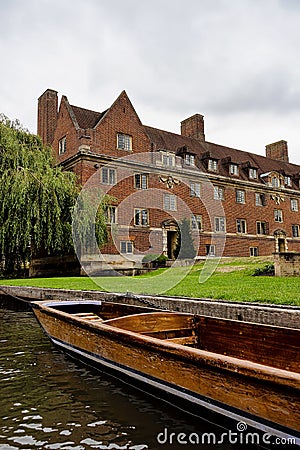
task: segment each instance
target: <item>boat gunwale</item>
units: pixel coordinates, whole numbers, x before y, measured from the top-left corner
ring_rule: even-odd
[[[190,347],[186,347],[180,344],[161,339],[116,327],[106,323],[106,321],[94,323],[83,318],[49,307],[49,301],[43,301],[41,302],[33,302],[33,307],[38,306],[38,308],[48,315],[55,317],[59,317],[61,320],[70,322],[80,327],[97,334],[103,333],[104,334],[120,338],[127,343],[136,345],[137,344],[141,347],[146,347],[164,354],[175,356],[186,361],[187,360],[199,366],[204,366],[208,365],[216,370],[221,370],[235,373],[239,375],[269,382],[278,385],[283,385],[300,391],[300,374],[298,373],[258,363],[248,360]],[[163,312],[159,311],[158,313],[163,313],[193,316],[187,313],[181,313],[167,311]],[[156,314],[156,312],[150,312],[146,314]],[[134,315],[129,315],[121,317],[129,317]],[[83,302],[86,304],[90,302]]]

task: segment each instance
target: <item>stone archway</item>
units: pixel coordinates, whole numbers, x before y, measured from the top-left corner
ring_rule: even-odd
[[[162,221],[161,228],[162,226],[163,246],[163,254],[164,254],[170,259],[175,259],[175,257],[174,253],[176,248],[178,236],[178,226],[175,220],[167,220],[163,222]]]
[[[288,251],[287,239],[286,235],[287,236],[285,231],[281,229],[279,229],[274,232],[275,244],[275,252],[278,253],[283,253]]]

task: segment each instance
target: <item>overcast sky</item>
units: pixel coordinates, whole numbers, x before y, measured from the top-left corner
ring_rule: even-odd
[[[300,0],[49,0],[0,0],[0,49],[1,53],[0,88],[0,111],[12,119],[17,118],[32,132],[36,132],[36,116],[37,98],[49,87],[67,96],[71,104],[99,111],[110,106],[122,90],[126,90],[143,124],[175,132],[180,131],[180,121],[198,112],[205,116],[206,140],[264,155],[266,144],[282,139],[288,140],[290,161],[300,164]]]

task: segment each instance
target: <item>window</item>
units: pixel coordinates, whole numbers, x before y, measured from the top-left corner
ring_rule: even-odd
[[[184,159],[185,164],[191,166],[195,166],[195,156],[194,154],[186,153]]]
[[[215,232],[225,232],[226,228],[226,222],[225,217],[215,217]]]
[[[258,257],[258,247],[250,247],[250,256],[253,257]]]
[[[66,137],[63,137],[63,138],[59,140],[59,155],[61,155],[65,153],[67,148],[66,147]]]
[[[293,186],[292,185],[292,181],[291,176],[285,176],[284,179],[284,184],[289,187]]]
[[[236,190],[236,202],[239,203],[244,204],[245,202],[245,191],[243,190]]]
[[[291,211],[298,211],[298,200],[296,199],[291,199]]]
[[[209,244],[207,244],[206,247],[206,255],[209,256],[215,256],[215,245]]]
[[[147,226],[149,225],[148,218],[148,210],[146,209],[135,209],[134,212],[134,224],[137,225],[143,226]]]
[[[169,194],[164,194],[164,210],[169,211],[176,211],[177,209],[177,200],[175,195]]]
[[[280,186],[280,181],[278,177],[274,176],[271,179],[271,181],[272,187],[279,188]]]
[[[190,183],[190,196],[199,197],[200,197],[200,183],[196,183],[192,182],[194,183]]]
[[[249,168],[249,178],[252,179],[256,179],[257,177],[257,169],[253,168]]]
[[[224,189],[223,187],[215,186],[214,187],[214,199],[217,200],[224,200]]]
[[[237,176],[238,174],[238,165],[236,164],[230,164],[229,167],[229,174],[232,175],[233,175]]]
[[[147,189],[148,187],[148,174],[135,174],[134,178],[135,182],[135,188],[140,189]]]
[[[116,184],[116,173],[115,169],[110,169],[106,167],[103,167],[102,170],[102,183],[105,184],[112,185]]]
[[[299,237],[299,226],[300,225],[294,224],[292,226],[292,236],[295,237]]]
[[[197,230],[201,231],[202,229],[202,216],[200,215],[193,215],[191,219],[191,229],[193,230]]]
[[[257,193],[255,193],[255,205],[258,206],[265,206],[266,204],[266,199],[265,194]]]
[[[108,206],[105,210],[105,215],[106,223],[110,224],[114,224],[117,223],[116,215],[117,211],[117,208],[114,206]]]
[[[218,168],[218,161],[214,159],[209,159],[208,162],[208,170],[216,172]]]
[[[132,241],[121,241],[120,244],[120,250],[122,254],[127,253],[132,254],[133,252],[133,245]]]
[[[246,220],[244,219],[237,219],[236,221],[237,233],[246,234],[247,232]]]
[[[175,164],[175,157],[174,153],[170,152],[161,152],[162,156],[162,164],[165,166],[174,166]]]
[[[126,134],[118,133],[117,136],[117,148],[119,149],[128,150],[132,150],[132,138],[131,136]]]
[[[276,209],[274,211],[274,218],[275,222],[283,222],[283,217],[282,210]]]
[[[268,233],[268,223],[266,222],[261,221],[257,221],[256,224],[256,228],[257,234],[263,235],[267,235]]]

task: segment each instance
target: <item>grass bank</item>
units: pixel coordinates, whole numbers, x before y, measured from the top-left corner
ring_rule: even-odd
[[[290,278],[263,276],[253,276],[255,269],[263,267],[268,259],[238,258],[221,260],[212,275],[203,282],[204,263],[194,265],[192,269],[183,268],[161,269],[143,276],[135,277],[97,277],[93,278],[85,277],[73,277],[45,278],[13,280],[0,280],[1,285],[13,285],[82,290],[104,290],[112,292],[129,292],[149,294],[158,294],[189,297],[220,299],[234,301],[244,301],[295,305],[300,306],[300,279],[296,277]],[[213,269],[208,267],[208,272]]]

